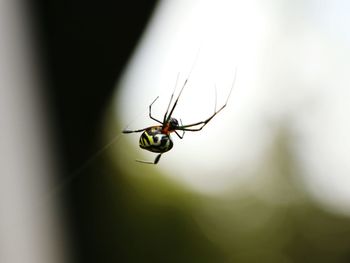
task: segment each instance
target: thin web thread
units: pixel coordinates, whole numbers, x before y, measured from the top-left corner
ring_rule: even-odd
[[[81,165],[72,172],[63,180],[50,190],[47,199],[52,198],[57,195],[66,187],[72,182],[79,177],[86,168],[101,155],[119,140],[123,135],[122,133],[118,133],[115,137],[106,144],[96,152],[92,155]],[[127,124],[127,126],[129,126],[139,117],[135,117],[134,119]],[[137,115],[140,116],[142,113],[143,115],[144,109],[143,112]]]
[[[54,196],[58,194],[67,186],[81,174],[86,168],[102,154],[110,147],[118,141],[122,135],[123,134],[117,134],[111,141],[96,152],[91,156],[80,166],[70,173],[68,177],[61,182],[49,192],[48,197],[49,198]]]

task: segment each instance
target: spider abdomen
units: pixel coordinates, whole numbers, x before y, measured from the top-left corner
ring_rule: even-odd
[[[154,126],[149,128],[148,128],[141,134],[139,142],[140,147],[149,151],[157,153],[163,153],[168,151],[172,149],[173,145],[172,139],[171,139],[170,135],[169,135],[162,133],[162,126]]]

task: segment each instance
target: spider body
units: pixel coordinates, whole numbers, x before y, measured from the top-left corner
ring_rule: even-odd
[[[153,126],[143,130],[145,131],[141,134],[139,142],[139,146],[143,149],[153,152],[158,153],[164,153],[172,149],[173,145],[173,142],[171,138],[168,130],[164,130],[162,126]]]
[[[156,164],[159,162],[160,158],[163,153],[167,152],[173,148],[173,142],[170,136],[171,133],[175,133],[182,140],[186,131],[194,132],[202,130],[207,123],[209,123],[220,111],[226,107],[229,98],[233,88],[236,78],[236,74],[231,88],[226,100],[225,104],[217,110],[215,101],[215,106],[214,113],[205,120],[190,124],[184,125],[176,119],[172,117],[172,115],[175,109],[179,99],[187,83],[188,77],[185,81],[176,99],[172,105],[172,101],[174,96],[174,91],[172,94],[166,111],[163,118],[163,121],[158,120],[152,116],[152,106],[158,98],[158,96],[149,106],[149,117],[153,120],[157,122],[162,125],[153,126],[141,129],[135,130],[123,130],[123,133],[133,133],[142,132],[141,137],[140,135],[139,145],[141,148],[158,154],[153,162],[148,161],[136,160],[136,161],[149,164]],[[177,131],[182,131],[182,134],[181,134]]]

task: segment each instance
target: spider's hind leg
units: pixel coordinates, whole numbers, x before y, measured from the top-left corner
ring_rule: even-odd
[[[141,163],[150,164],[157,164],[159,161],[162,154],[161,152],[160,154],[158,154],[153,162],[140,160],[134,160]]]

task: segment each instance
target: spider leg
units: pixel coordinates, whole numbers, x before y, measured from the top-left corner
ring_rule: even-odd
[[[158,95],[154,100],[149,106],[149,117],[153,120],[161,124],[162,124],[162,122],[152,116],[152,106],[156,101],[159,97]]]
[[[142,128],[144,129],[133,130],[129,130],[125,129],[121,132],[123,133],[127,133],[125,134],[130,133],[134,133],[141,132],[147,129],[148,128]]]
[[[182,134],[181,136],[175,129],[175,131],[176,135],[181,139],[183,139],[185,132],[183,129]],[[181,127],[183,125],[182,122],[181,118],[180,121]]]
[[[173,99],[176,88],[178,81],[179,77],[179,73],[178,72],[177,76],[174,89],[172,94],[171,95],[169,103],[167,107],[167,109],[164,115],[163,122],[164,124],[167,119],[168,112],[172,101]]]
[[[159,97],[158,95],[149,106],[149,117],[153,120],[161,124],[163,123],[152,116],[152,105],[156,102]],[[142,128],[144,129],[132,130],[125,129],[121,132],[124,133],[135,133],[144,131],[144,130],[148,128]]]
[[[183,139],[185,133],[184,130],[181,136],[177,131],[176,131],[175,130],[176,135],[181,139]]]
[[[169,114],[168,114],[171,103],[174,96],[174,94],[177,84],[179,76],[179,73],[176,80],[175,90],[174,88],[174,90],[171,96],[171,98],[168,105],[167,109],[164,116],[163,123],[163,124],[168,122],[170,119],[174,110],[181,95],[181,94],[185,87],[191,74],[196,63],[197,59],[199,53],[197,53],[195,60],[185,81],[179,93],[179,94],[172,107]]]
[[[184,83],[180,91],[178,96],[175,101],[171,109],[169,114],[167,115],[169,116],[166,116],[168,112],[168,109],[165,116],[165,122],[168,122],[170,119],[175,108],[182,93],[182,92],[184,89],[188,81],[188,78],[187,78]]]
[[[158,95],[149,106],[149,117],[153,120],[161,124],[163,123],[152,116],[152,105],[156,102],[159,97]],[[148,128],[142,128],[144,129],[133,130],[129,130],[125,129],[121,132],[124,133],[135,133],[144,131],[144,130]]]
[[[216,96],[217,98],[216,89],[215,90],[215,107],[214,112],[210,117],[203,121],[197,122],[192,124],[184,125],[181,124],[181,126],[177,127],[176,130],[189,131],[199,131],[203,129],[205,125],[211,121],[217,114],[225,108],[227,104],[231,94],[236,81],[237,69],[235,71],[235,76],[230,90],[225,103],[219,110],[216,110]],[[203,125],[197,128],[190,128],[199,125]]]
[[[141,163],[150,164],[157,164],[159,161],[162,154],[161,152],[160,154],[158,154],[153,162],[140,160],[134,160]]]
[[[203,129],[206,124],[207,124],[222,110],[226,107],[227,103],[227,101],[220,109],[214,112],[210,117],[203,121],[197,122],[192,124],[184,125],[180,126],[176,128],[177,130],[188,131],[199,131]],[[198,128],[190,128],[196,126],[198,126],[199,125],[203,125]]]

